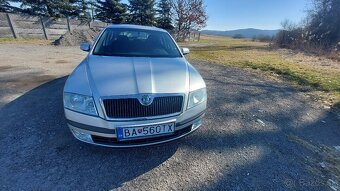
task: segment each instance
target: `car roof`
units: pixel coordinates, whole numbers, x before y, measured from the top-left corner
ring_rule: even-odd
[[[166,30],[160,28],[148,26],[139,25],[127,24],[111,24],[106,27],[107,28],[120,28],[135,29],[150,30],[156,31],[167,32]]]

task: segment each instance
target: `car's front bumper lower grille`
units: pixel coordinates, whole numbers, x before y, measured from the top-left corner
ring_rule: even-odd
[[[109,99],[104,99],[103,102],[105,110],[107,117],[112,118],[117,118],[122,119],[148,117],[163,116],[178,113],[182,111],[183,103],[183,96],[168,96],[164,97],[155,97],[150,105],[146,106],[142,105],[137,98]]]
[[[159,142],[167,140],[176,138],[182,135],[190,133],[192,129],[192,125],[189,126],[184,128],[176,131],[175,132],[174,134],[165,136],[157,137],[152,138],[140,139],[125,141],[118,141],[117,138],[110,138],[93,135],[91,135],[93,142],[97,144],[110,145],[112,144],[118,146],[131,145],[133,146],[134,145],[138,146],[138,144],[150,144]]]

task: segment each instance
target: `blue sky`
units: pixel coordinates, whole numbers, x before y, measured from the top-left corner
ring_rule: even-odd
[[[205,29],[216,30],[228,30],[248,28],[269,29],[278,29],[281,27],[280,25],[283,20],[288,19],[294,22],[300,22],[304,17],[306,13],[306,9],[311,5],[311,0],[204,0],[206,7],[207,13],[209,18]],[[128,0],[121,0],[125,3],[128,3]]]
[[[270,29],[279,29],[281,21],[288,19],[294,22],[299,22],[306,15],[306,10],[310,4],[311,1],[305,0],[204,0],[207,7],[207,12],[209,17],[206,29],[221,30],[227,30],[247,28]]]
[[[270,29],[280,29],[280,24],[283,20],[288,19],[294,22],[299,22],[306,15],[306,10],[311,4],[311,0],[205,0],[206,9],[209,18],[205,29],[216,30],[229,30],[247,28]],[[122,2],[127,3],[129,0],[122,0]]]

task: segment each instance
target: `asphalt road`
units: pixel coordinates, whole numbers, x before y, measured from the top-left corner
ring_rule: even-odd
[[[203,126],[198,131],[178,141],[156,146],[130,149],[114,149],[88,145],[73,138],[65,123],[62,105],[62,89],[66,78],[62,77],[48,82],[29,91],[3,106],[0,111],[0,190],[108,190],[112,189],[125,190],[309,190],[331,190],[337,180],[328,169],[319,164],[329,157],[326,153],[337,152],[331,149],[340,144],[340,130],[339,119],[327,110],[313,108],[306,97],[287,85],[267,80],[249,72],[207,63],[193,62],[205,79],[208,89],[208,108]]]

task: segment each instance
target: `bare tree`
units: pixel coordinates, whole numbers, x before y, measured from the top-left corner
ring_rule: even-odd
[[[175,27],[176,36],[176,40],[180,41],[184,41],[189,35],[191,30],[199,30],[205,27],[206,26],[206,22],[208,18],[206,12],[203,0],[172,0],[172,5],[174,13]]]
[[[282,23],[282,29],[276,36],[275,42],[279,47],[283,47],[295,49],[299,49],[319,54],[328,52],[331,50],[338,50],[340,47],[340,0],[312,0],[314,6],[309,10],[306,18],[299,24],[294,24],[287,20]]]

